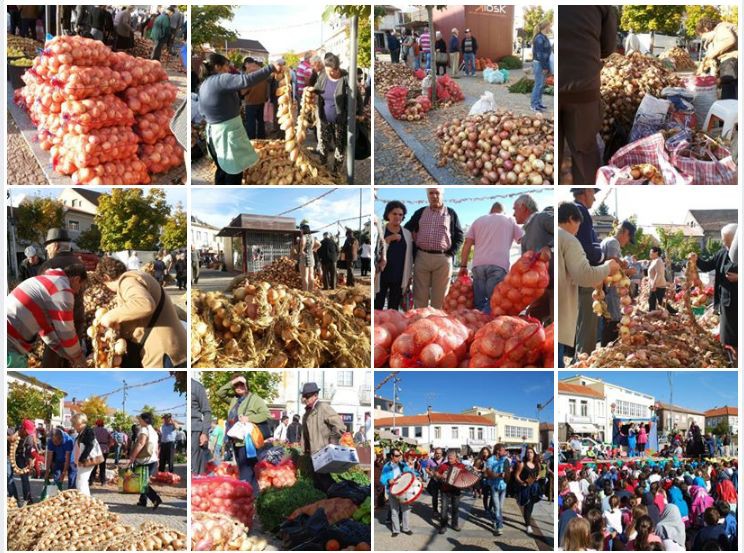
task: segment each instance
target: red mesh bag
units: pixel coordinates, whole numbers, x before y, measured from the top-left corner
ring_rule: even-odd
[[[469,333],[468,329],[464,324],[457,320],[439,316],[431,316],[414,322],[407,327],[405,331],[394,340],[391,351],[390,368],[411,368],[415,367],[440,368],[451,368],[458,367],[461,361],[466,357]]]
[[[260,461],[255,465],[254,469],[259,487],[262,491],[268,488],[280,488],[291,487],[295,485],[297,481],[296,474],[296,468],[291,459],[286,459],[276,465],[266,461]]]
[[[191,482],[191,509],[195,512],[206,512],[224,514],[234,518],[242,523],[250,529],[252,526],[255,513],[254,500],[254,491],[249,483],[225,477],[209,476],[204,477],[194,476]]]
[[[127,84],[119,73],[107,67],[91,67],[62,65],[58,70],[47,82],[56,88],[69,99],[80,99],[117,93],[125,89]]]
[[[122,79],[126,82],[128,87],[136,87],[144,85],[167,80],[168,76],[165,70],[159,61],[155,60],[149,60],[132,56],[123,52],[111,53],[111,68],[120,73]]]
[[[540,322],[535,319],[526,319],[510,316],[499,316],[480,329],[476,333],[470,348],[470,368],[517,368],[534,367],[543,360],[544,352],[545,332]]]
[[[458,277],[449,289],[444,301],[444,310],[448,312],[453,312],[459,309],[472,309],[474,306],[473,280],[470,276],[464,274]]]
[[[141,138],[141,142],[145,144],[153,144],[166,137],[171,134],[170,126],[170,122],[175,113],[171,107],[167,107],[162,109],[150,112],[137,118],[134,127],[134,132]]]
[[[540,258],[540,254],[528,251],[515,263],[511,267],[507,275],[494,289],[490,301],[491,311],[494,316],[505,315],[517,315],[543,294],[549,283],[548,264]]]
[[[132,126],[134,122],[134,114],[121,99],[113,95],[107,95],[81,100],[68,100],[61,104],[61,116],[65,131],[80,134],[85,134],[95,129],[116,126]]]
[[[127,88],[122,94],[125,101],[130,109],[137,114],[142,114],[172,106],[177,96],[177,88],[171,83],[163,80],[162,82]]]
[[[386,95],[387,107],[393,117],[397,119],[401,119],[405,112],[407,100],[408,89],[401,86],[394,86],[389,89]]]
[[[86,38],[76,35],[60,35],[47,42],[40,56],[34,59],[33,67],[36,72],[45,77],[50,77],[57,73],[59,67],[66,65],[89,66],[109,66],[111,62],[111,50],[100,41]]]
[[[130,127],[121,126],[93,130],[88,134],[79,135],[73,134],[67,134],[63,136],[61,145],[52,148],[52,161],[56,169],[57,162],[64,161],[74,164],[78,168],[98,165],[110,161],[133,158],[137,153],[139,139]]]
[[[554,324],[552,323],[547,327],[545,329],[544,356],[543,368],[554,368]]]
[[[178,143],[174,136],[170,135],[153,144],[144,144],[140,146],[139,157],[146,165],[149,172],[154,173],[163,173],[173,168],[183,164],[183,150]]]
[[[73,184],[114,185],[126,185],[149,184],[151,181],[145,164],[135,156],[131,158],[107,162],[90,167],[85,167],[77,169],[72,175]]]

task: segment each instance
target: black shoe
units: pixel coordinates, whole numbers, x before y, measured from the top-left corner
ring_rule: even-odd
[[[395,532],[393,532],[392,534],[391,532],[391,537],[393,537],[393,538],[398,536],[399,534]]]
[[[147,507],[147,503],[146,501],[144,502],[138,501],[137,506],[143,507]]]
[[[446,532],[446,528],[445,526],[441,526],[438,532],[440,534],[445,534]]]
[[[402,531],[403,534],[408,535],[413,535],[413,532],[410,530],[406,530],[408,531]]]
[[[453,530],[457,531],[455,532],[460,532],[462,529],[458,524],[457,526],[453,526]]]
[[[158,506],[162,504],[162,501],[163,500],[159,499],[153,503],[153,510],[155,510],[159,507]]]

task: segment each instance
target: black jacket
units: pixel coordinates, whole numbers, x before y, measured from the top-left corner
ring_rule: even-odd
[[[697,266],[700,271],[706,272],[715,271],[714,290],[714,305],[717,307],[737,307],[738,295],[737,282],[729,282],[725,275],[728,272],[738,273],[738,264],[731,261],[728,255],[728,250],[723,246],[711,259],[705,260],[699,257],[697,261]]]
[[[339,252],[338,246],[334,240],[329,237],[321,240],[320,247],[317,253],[321,262],[328,263],[337,263]]]
[[[456,255],[464,241],[464,233],[457,215],[453,208],[447,207],[448,212],[450,216],[450,230],[451,248],[446,252],[448,256],[453,257]],[[410,219],[403,227],[413,233],[418,232],[420,220],[423,212],[426,208],[425,207],[417,210]],[[414,256],[415,254],[415,243],[414,245]]]
[[[471,36],[472,42],[472,46],[473,54],[477,56],[478,44],[476,38],[473,36]],[[460,50],[463,55],[464,55],[465,51],[465,42],[466,38],[463,37],[460,42]]]
[[[334,96],[337,115],[337,122],[346,124],[348,109],[348,97],[350,90],[350,79],[348,73],[342,69],[342,76],[337,80]],[[313,86],[317,93],[317,103],[319,116],[321,120],[325,121],[324,98],[324,92],[327,86],[331,85],[326,72],[322,70]],[[363,100],[357,89],[356,115],[361,115],[363,112]]]
[[[95,435],[93,429],[88,426],[86,426],[84,430],[80,433],[76,439],[81,449],[81,452],[78,461],[82,463],[87,461],[92,451],[95,439]]]
[[[34,277],[38,275],[41,264],[31,265],[29,259],[27,258],[21,262],[19,269],[19,276],[21,281]]]
[[[299,443],[301,438],[301,434],[302,428],[300,422],[293,422],[288,425],[287,431],[287,441],[290,443]]]

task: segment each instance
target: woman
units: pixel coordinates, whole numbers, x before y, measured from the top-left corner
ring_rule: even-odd
[[[314,284],[315,254],[321,245],[312,237],[309,225],[304,224],[300,226],[301,233],[299,248],[299,267],[303,290],[312,292],[314,288]]]
[[[87,416],[82,413],[77,413],[71,417],[71,424],[77,433],[74,446],[74,457],[77,470],[76,488],[81,494],[90,496],[89,480],[95,466],[103,461],[103,455],[95,436],[94,430],[87,425]]]
[[[649,545],[654,542],[661,543],[662,541],[660,537],[654,533],[655,528],[652,519],[648,516],[641,516],[639,519],[634,521],[634,526],[636,534],[634,539],[630,540],[627,545],[627,550],[632,551],[638,551],[649,550]]]
[[[491,486],[486,475],[486,464],[491,455],[491,451],[489,447],[483,447],[480,451],[478,456],[474,462],[474,467],[477,473],[481,475],[480,483],[473,488],[476,495],[476,497],[479,492],[482,496],[484,511],[490,515],[492,514],[492,499]]]
[[[662,252],[661,248],[655,246],[650,249],[650,262],[648,268],[648,275],[650,287],[649,304],[649,311],[654,311],[657,307],[657,303],[660,308],[666,293],[667,282],[665,275],[665,265],[661,256]]]
[[[602,282],[607,275],[615,274],[619,269],[619,264],[614,260],[608,260],[602,265],[594,267],[590,265],[582,246],[576,237],[583,218],[575,203],[563,202],[558,205],[558,248],[556,266],[558,273],[558,294],[561,299],[559,304],[558,345],[558,367],[562,368],[564,364],[564,352],[567,347],[574,344],[578,310],[578,286],[592,287]]]
[[[677,506],[673,504],[667,504],[663,511],[659,522],[656,526],[655,534],[660,537],[663,541],[671,540],[678,546],[684,548],[686,544],[686,532],[685,525],[681,517],[680,512]]]
[[[207,123],[207,144],[209,152],[217,166],[215,174],[215,185],[238,185],[242,184],[244,170],[258,162],[258,157],[251,144],[240,116],[240,101],[239,91],[267,80],[275,72],[280,72],[284,63],[283,59],[249,74],[245,73],[233,74],[229,73],[230,62],[225,56],[211,52],[204,63],[205,79],[199,87],[199,108]]]
[[[574,517],[567,524],[563,538],[562,547],[562,551],[589,551],[592,544],[591,535],[591,527],[589,522],[586,518]]]
[[[635,423],[632,423],[629,428],[627,436],[628,446],[628,456],[632,457],[636,451],[637,447],[637,431]]]
[[[371,257],[372,255],[371,246],[368,240],[365,239],[362,243],[361,248],[360,258],[361,262],[361,276],[366,276],[370,273],[371,269]]]
[[[721,88],[720,99],[738,99],[738,75],[737,71],[738,57],[738,34],[736,25],[726,22],[718,22],[708,17],[703,17],[698,20],[695,28],[696,34],[700,36],[702,44],[705,48],[705,56],[703,60],[703,66],[707,68],[707,71],[717,76]]]
[[[185,258],[185,254],[178,254],[174,266],[176,274],[176,279],[179,290],[186,290],[187,270],[187,263]]]
[[[405,205],[399,201],[390,201],[385,207],[383,218],[386,223],[381,237],[383,246],[375,277],[375,309],[384,309],[387,301],[387,308],[396,310],[400,308],[401,300],[405,289],[408,285],[411,278],[413,259],[413,241],[411,233],[401,225],[407,213]]]
[[[126,266],[120,261],[111,257],[104,257],[97,266],[96,273],[108,288],[117,294],[117,306],[104,314],[100,321],[103,326],[109,328],[118,328],[122,337],[127,341],[127,350],[122,366],[127,367],[160,368],[186,368],[187,340],[186,331],[169,296],[152,276],[143,271],[127,271]]]
[[[637,447],[638,455],[641,457],[645,456],[645,452],[646,446],[648,442],[648,437],[646,429],[645,424],[641,424],[638,432],[637,441]]]
[[[18,431],[17,436],[8,436],[8,440],[17,439],[19,440],[15,455],[15,464],[17,468],[22,469],[34,466],[34,457],[38,449],[37,444],[36,429],[32,420],[24,419]],[[18,475],[21,481],[22,493],[22,499],[27,504],[33,503],[30,481],[31,471],[23,471]],[[9,491],[16,488],[14,482],[9,478]]]
[[[552,24],[549,20],[543,20],[536,27],[532,45],[533,63],[533,71],[535,79],[531,97],[531,108],[535,111],[539,112],[548,109],[542,103],[542,97],[545,85],[545,79],[546,75],[550,70],[550,58],[552,51],[552,47],[546,33]]]
[[[346,238],[342,248],[342,252],[344,256],[346,271],[346,285],[352,287],[355,285],[353,270],[354,262],[356,261],[358,253],[358,242],[354,236],[352,229],[346,228]]]
[[[320,123],[320,133],[318,149],[322,165],[326,166],[329,153],[332,149],[334,157],[331,171],[336,174],[344,160],[347,136],[348,100],[351,82],[355,86],[354,78],[350,80],[348,73],[340,68],[340,59],[334,54],[329,53],[325,55],[324,64],[325,70],[321,72],[314,86],[317,100],[317,116]],[[361,118],[363,110],[363,102],[357,93],[356,112],[357,118]]]
[[[447,49],[447,44],[440,31],[436,31],[435,36],[435,55],[436,75],[441,76],[446,74],[449,57]]]
[[[153,276],[160,286],[163,287],[166,273],[166,265],[161,256],[157,255],[153,262]]]
[[[523,515],[527,534],[532,534],[531,519],[532,512],[535,504],[540,501],[540,492],[537,480],[540,470],[540,462],[533,447],[528,447],[525,452],[524,456],[518,464],[515,473],[515,478],[518,488],[518,503],[523,509]]]
[[[151,412],[143,412],[137,417],[140,428],[134,447],[129,460],[130,465],[139,476],[140,480],[140,496],[137,506],[146,507],[148,498],[152,503],[155,510],[163,501],[156,491],[149,484],[151,476],[157,471],[159,455],[158,448],[158,435],[152,425],[153,420]]]
[[[225,428],[226,437],[231,427],[239,422],[256,424],[265,437],[270,437],[270,432],[268,426],[268,421],[271,416],[265,401],[258,395],[249,391],[246,379],[242,374],[236,373],[230,381],[224,385],[216,393],[224,400],[231,396]],[[256,492],[258,489],[254,469],[257,462],[257,457],[248,457],[245,445],[245,441],[230,437],[230,441],[241,480],[250,483]]]
[[[686,526],[689,522],[689,508],[681,489],[678,485],[676,481],[673,481],[671,486],[667,491],[669,504],[673,504],[677,509],[680,515],[682,521]]]

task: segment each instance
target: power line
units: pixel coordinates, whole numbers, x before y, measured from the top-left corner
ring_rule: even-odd
[[[160,379],[143,383],[131,385],[127,384],[110,392],[102,394],[93,394],[96,396],[102,398],[111,395],[115,394],[124,390],[130,390],[134,388],[139,388],[148,386],[168,380],[175,377],[170,375],[169,376],[161,378]]]
[[[357,220],[358,218],[359,217],[356,216],[352,217],[341,219],[323,226],[315,230],[319,231],[339,223],[348,221],[353,220]],[[371,217],[368,215],[364,218],[368,219]]]
[[[186,406],[186,402],[178,405],[166,408],[161,409],[154,411],[157,413],[166,412]]]
[[[329,190],[317,197],[301,205],[286,211],[280,213],[276,215],[278,217],[292,212],[301,209],[305,207],[338,190],[338,188],[334,188]]]

